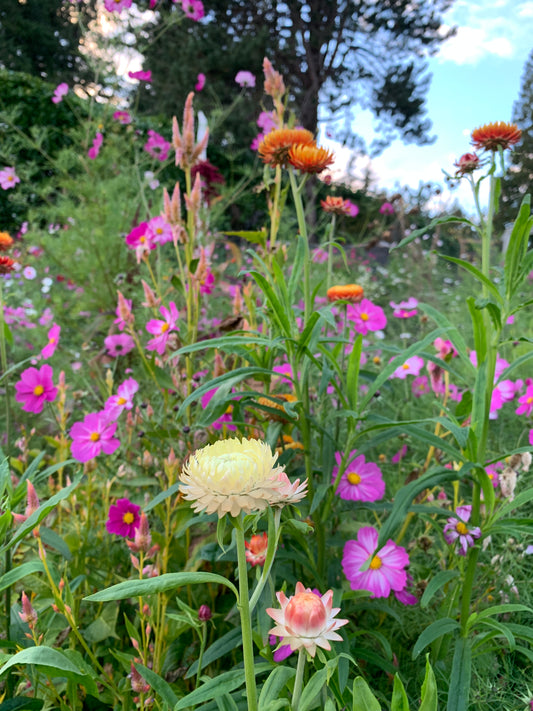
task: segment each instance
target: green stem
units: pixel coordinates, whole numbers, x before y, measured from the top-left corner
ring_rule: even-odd
[[[292,711],[297,711],[303,686],[303,680],[306,658],[306,652],[304,648],[300,648],[299,653],[294,687],[292,703]]]
[[[259,599],[267,581],[270,579],[270,574],[275,557],[281,531],[280,523],[281,513],[281,508],[276,508],[274,512],[273,529],[272,531],[269,525],[268,538],[268,544],[266,556],[261,576],[255,589],[250,599],[249,608],[250,606],[250,613],[252,613]]]
[[[201,631],[198,632],[200,639],[200,649],[198,659],[198,670],[196,680],[196,686],[198,689],[200,682],[200,678],[202,670],[202,664],[203,656],[205,649],[207,636],[206,623],[204,620],[201,625]]]
[[[255,679],[254,659],[252,633],[251,617],[249,599],[247,563],[245,553],[245,540],[242,522],[242,518],[235,520],[235,529],[238,560],[239,586],[239,599],[238,606],[240,613],[242,637],[244,665],[247,697],[248,701],[248,711],[258,711],[257,700],[257,693]]]
[[[307,324],[312,308],[311,299],[310,276],[310,255],[307,228],[301,193],[307,176],[306,174],[298,187],[295,174],[293,169],[289,167],[289,174],[292,193],[296,211],[299,231],[304,241],[304,263],[303,267],[304,275],[304,324]]]
[[[336,224],[336,214],[332,213],[332,218],[328,242],[329,242],[328,249],[327,279],[327,287],[328,291],[332,285],[333,267],[333,253],[334,239]]]

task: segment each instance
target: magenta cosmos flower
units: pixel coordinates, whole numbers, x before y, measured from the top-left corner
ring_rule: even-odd
[[[456,541],[459,541],[459,550],[457,551],[459,555],[465,556],[469,547],[474,546],[474,539],[481,537],[481,530],[478,526],[470,529],[466,525],[470,518],[472,507],[468,505],[456,507],[455,516],[448,518],[443,530],[444,538],[448,544],[452,544]]]
[[[120,110],[114,112],[112,118],[122,124],[125,125],[131,124],[132,120],[131,116],[128,111]]]
[[[147,223],[146,234],[150,244],[164,244],[173,240],[172,227],[162,216],[156,216]]]
[[[414,316],[417,314],[417,310],[418,300],[411,296],[408,300],[397,303],[392,301],[389,302],[389,304],[394,310],[393,315],[398,318],[409,318]]]
[[[133,337],[128,334],[123,333],[121,334],[111,335],[106,337],[104,341],[108,354],[114,357],[125,355],[135,348],[135,342]]]
[[[104,5],[106,9],[110,12],[115,12],[120,13],[124,9],[129,9],[132,4],[132,0],[104,0]]]
[[[137,71],[131,71],[127,73],[129,78],[147,82],[151,81],[151,70],[141,70]]]
[[[196,92],[202,91],[205,85],[206,79],[206,75],[200,72],[197,76],[197,80],[194,88]]]
[[[129,378],[117,388],[117,394],[110,397],[106,402],[104,410],[108,415],[110,421],[116,420],[125,409],[130,410],[133,408],[133,399],[139,388],[138,382],[133,378]]]
[[[352,590],[366,590],[370,592],[372,598],[388,597],[391,592],[402,592],[406,587],[408,582],[406,568],[409,564],[409,558],[405,549],[389,539],[383,548],[376,552],[378,541],[378,532],[375,528],[369,526],[359,529],[356,540],[348,540],[344,547],[342,563],[344,573],[350,584]],[[365,563],[371,559],[367,570],[362,570]]]
[[[409,358],[391,374],[390,379],[400,379],[405,380],[408,375],[418,376],[424,364],[424,360],[418,356],[413,356]]]
[[[120,441],[114,436],[117,427],[117,423],[111,423],[107,413],[104,411],[86,415],[83,421],[74,424],[69,433],[72,439],[71,448],[72,457],[78,461],[83,462],[89,461],[97,456],[102,452],[107,455],[113,454],[120,445]]]
[[[137,529],[140,524],[140,506],[133,503],[126,498],[120,498],[115,504],[110,507],[106,524],[106,529],[108,533],[120,536],[126,538],[133,538]]]
[[[39,369],[32,366],[21,373],[21,379],[15,385],[16,393],[15,398],[17,402],[22,403],[22,409],[27,412],[38,414],[42,412],[45,402],[50,402],[54,400],[58,392],[52,381],[53,375],[53,371],[50,365],[46,364]]]
[[[529,417],[533,410],[533,380],[529,378],[526,381],[526,393],[522,396],[518,398],[519,406],[516,410],[514,414],[520,415],[524,414]]]
[[[16,184],[20,182],[20,178],[16,175],[14,167],[4,167],[0,172],[0,187],[5,190],[10,188],[14,188]]]
[[[51,101],[56,104],[62,102],[63,98],[69,91],[69,87],[66,82],[61,83],[55,88],[53,97],[52,97]]]
[[[100,149],[103,143],[103,135],[101,132],[97,132],[92,144],[91,148],[87,152],[89,159],[94,160],[96,159],[100,151]]]
[[[317,646],[327,650],[331,649],[330,641],[342,641],[342,638],[335,630],[348,623],[347,619],[334,619],[341,608],[332,608],[333,593],[331,589],[319,598],[310,588],[305,588],[301,582],[297,582],[294,595],[288,598],[282,590],[276,594],[281,609],[270,608],[266,609],[267,614],[278,624],[268,632],[283,639],[284,646],[289,645],[292,651],[304,648],[314,658]]]
[[[382,477],[381,471],[377,465],[373,463],[365,461],[364,455],[356,456],[357,452],[355,450],[350,453],[350,461],[340,479],[336,494],[344,500],[373,502],[382,498],[385,492],[385,483]],[[336,451],[335,456],[337,464],[333,469],[332,478],[332,483],[336,479],[342,459],[342,454]]]
[[[347,308],[347,318],[353,322],[356,332],[365,335],[370,331],[376,331],[384,329],[388,321],[382,308],[374,304],[369,299],[363,299],[359,304],[349,304]]]
[[[59,338],[61,330],[60,326],[54,323],[52,327],[48,332],[48,341],[46,346],[42,349],[41,354],[41,358],[46,359],[50,357],[54,354],[56,349],[59,342]]]
[[[151,319],[146,325],[146,330],[155,336],[146,344],[146,349],[155,351],[161,355],[164,355],[166,346],[169,338],[172,331],[178,330],[177,321],[179,314],[178,310],[174,302],[169,302],[169,309],[163,306],[160,307],[160,312],[164,320],[156,319]]]
[[[148,133],[148,139],[144,146],[144,150],[154,158],[162,162],[166,160],[168,157],[171,146],[171,144],[160,134],[149,128]]]
[[[182,9],[186,16],[194,21],[198,21],[203,18],[205,13],[203,3],[199,0],[181,0]]]

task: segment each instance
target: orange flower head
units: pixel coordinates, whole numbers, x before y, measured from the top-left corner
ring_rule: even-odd
[[[297,144],[292,146],[289,151],[288,160],[293,167],[303,172],[310,173],[319,173],[334,162],[334,153],[318,146],[314,144]]]
[[[6,256],[0,256],[0,274],[6,274],[14,270],[14,260]]]
[[[327,297],[330,302],[341,300],[349,301],[351,303],[357,303],[361,301],[364,295],[364,289],[360,285],[354,284],[350,284],[346,285],[336,285],[327,290]]]
[[[312,133],[306,129],[299,128],[293,129],[283,128],[281,129],[275,129],[269,132],[259,146],[258,151],[264,163],[286,166],[288,161],[289,150],[295,145],[301,145],[314,144],[314,139]]]
[[[493,151],[497,151],[499,147],[506,149],[517,143],[521,137],[521,131],[516,125],[500,121],[484,125],[472,131],[471,137],[473,145],[475,149],[484,149]]]
[[[278,415],[272,412],[267,412],[266,415],[269,419],[282,422],[290,419],[285,410],[283,403],[285,402],[292,403],[297,401],[297,397],[293,394],[289,393],[278,393],[274,395],[270,395],[258,398],[257,402],[260,405],[271,410],[278,410],[280,414]]]
[[[351,203],[341,197],[339,197],[328,195],[325,200],[321,200],[321,205],[324,211],[330,213],[341,215],[350,215],[350,207]]]
[[[13,244],[14,241],[12,237],[6,232],[0,232],[0,251],[5,251],[9,249]]]

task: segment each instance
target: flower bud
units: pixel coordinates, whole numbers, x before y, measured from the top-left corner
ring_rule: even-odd
[[[198,611],[198,618],[201,622],[205,622],[211,619],[212,615],[211,609],[208,605],[202,604],[204,605],[201,605]]]

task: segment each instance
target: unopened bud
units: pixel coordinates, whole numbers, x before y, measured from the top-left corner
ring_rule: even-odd
[[[212,616],[211,608],[207,605],[203,604],[204,605],[201,605],[198,611],[198,619],[203,622],[210,620]]]

